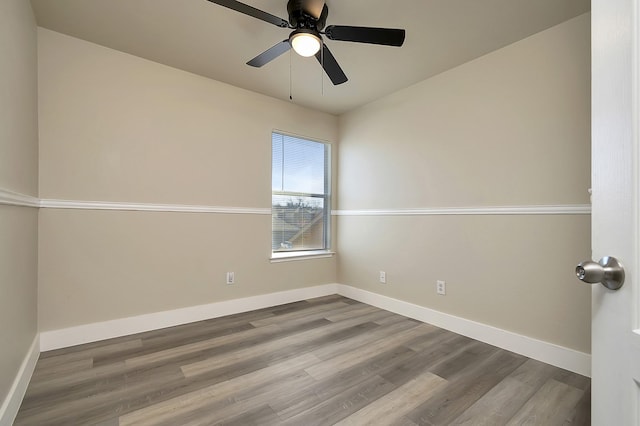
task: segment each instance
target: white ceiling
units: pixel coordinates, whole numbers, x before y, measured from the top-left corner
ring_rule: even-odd
[[[290,30],[280,28],[204,0],[31,0],[38,25],[49,29],[276,98],[289,100],[290,89],[295,103],[332,114],[340,114],[548,28],[590,10],[590,0],[327,0],[329,12],[326,24],[406,28],[406,43],[400,48],[325,40],[349,79],[345,84],[333,87],[314,57],[304,58],[287,53],[260,69],[244,65],[248,60],[287,37]],[[247,4],[287,20],[286,0],[243,0]]]

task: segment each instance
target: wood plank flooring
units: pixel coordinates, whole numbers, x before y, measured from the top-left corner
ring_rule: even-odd
[[[16,420],[15,425],[311,425],[590,425],[590,383],[589,379],[448,331],[336,295],[49,352],[42,353]]]

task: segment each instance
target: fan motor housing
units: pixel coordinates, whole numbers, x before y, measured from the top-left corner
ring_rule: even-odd
[[[317,19],[304,11],[303,4],[304,0],[289,0],[287,4],[287,9],[289,18],[289,22],[292,27],[297,29],[304,28],[314,29],[320,32],[325,26],[328,13],[328,9],[326,3],[324,6],[321,15]]]

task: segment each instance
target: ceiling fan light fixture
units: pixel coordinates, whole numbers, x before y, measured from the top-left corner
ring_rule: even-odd
[[[328,7],[325,0],[287,0],[288,21],[237,0],[208,0],[208,1],[284,29],[293,29],[288,38],[281,41],[247,62],[247,66],[262,67],[292,49],[301,56],[306,57],[315,56],[323,69],[334,85],[344,84],[348,79],[328,47],[323,41],[321,34],[332,40],[400,47],[404,44],[405,34],[405,29],[335,25],[325,26],[328,15]]]
[[[322,42],[318,34],[312,30],[304,29],[299,29],[291,33],[289,40],[295,52],[304,57],[310,57],[316,54],[320,49]]]

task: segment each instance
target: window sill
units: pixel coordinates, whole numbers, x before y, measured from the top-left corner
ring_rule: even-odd
[[[335,252],[330,251],[326,250],[315,250],[313,251],[302,251],[290,252],[272,253],[270,261],[272,263],[276,263],[292,261],[313,259],[320,258],[329,258],[334,256]]]

